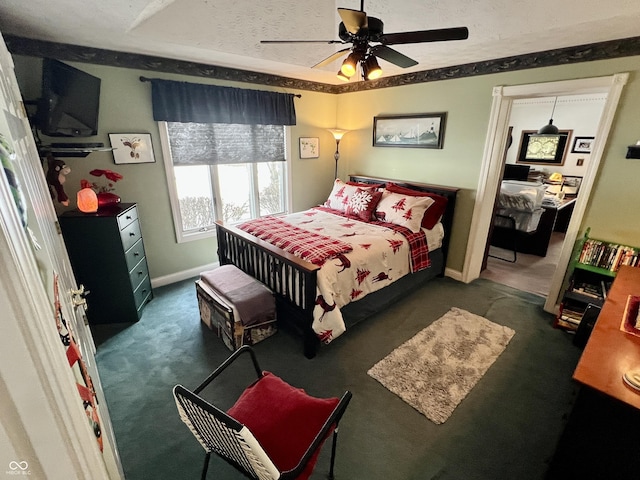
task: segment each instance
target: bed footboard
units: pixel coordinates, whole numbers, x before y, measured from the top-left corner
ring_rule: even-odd
[[[287,253],[237,228],[216,221],[219,265],[232,264],[263,283],[275,293],[278,312],[278,320],[289,323],[304,336],[304,353],[307,358],[312,358],[318,352],[319,340],[312,329],[313,311],[315,304],[318,266]]]

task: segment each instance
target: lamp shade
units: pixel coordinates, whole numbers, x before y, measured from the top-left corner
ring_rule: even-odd
[[[345,76],[349,78],[355,74],[357,70],[357,65],[361,58],[360,54],[356,52],[352,52],[344,61],[341,67],[341,71]]]
[[[540,134],[551,135],[555,135],[559,134],[559,130],[557,126],[553,125],[553,119],[550,119],[548,124],[540,128],[537,133]]]
[[[344,135],[345,134],[349,131],[348,130],[338,129],[329,129],[329,130],[332,134],[333,135],[335,140],[337,141],[341,140]]]
[[[77,205],[79,210],[85,213],[93,213],[97,212],[98,208],[98,200],[97,195],[93,189],[89,188],[83,188],[77,192]]]

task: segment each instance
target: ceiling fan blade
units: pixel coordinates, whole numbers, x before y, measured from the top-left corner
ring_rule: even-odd
[[[415,43],[432,42],[456,40],[463,40],[468,38],[469,32],[467,27],[457,27],[451,28],[417,31],[383,34],[380,38],[380,42],[386,45]]]
[[[335,44],[344,44],[345,42],[338,40],[261,40],[260,43],[263,44],[275,44],[298,43],[314,43]]]
[[[338,12],[347,30],[352,34],[357,34],[360,29],[364,28],[368,28],[368,22],[366,13],[362,11],[342,8],[338,8]]]
[[[316,68],[321,67],[328,64],[332,62],[341,56],[345,54],[345,52],[349,51],[352,49],[350,48],[346,48],[338,51],[311,67],[312,68]]]
[[[378,45],[371,48],[371,52],[373,55],[396,65],[403,68],[407,68],[418,64],[418,62],[385,45]]]

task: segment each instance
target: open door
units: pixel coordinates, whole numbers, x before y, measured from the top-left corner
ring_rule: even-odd
[[[0,304],[3,310],[0,325],[0,465],[13,475],[30,475],[34,478],[97,479],[115,479],[124,477],[94,357],[95,347],[85,317],[82,294],[76,283],[64,244],[36,145],[26,116],[14,71],[12,59],[2,39],[0,43],[0,156],[2,160],[0,175]]]

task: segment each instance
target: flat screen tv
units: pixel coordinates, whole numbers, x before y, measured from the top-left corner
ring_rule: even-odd
[[[43,135],[58,137],[85,137],[97,135],[98,129],[98,117],[101,79],[66,64],[52,59],[45,58],[43,62],[42,95],[38,105],[37,117],[38,128]]]

